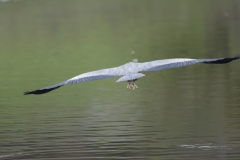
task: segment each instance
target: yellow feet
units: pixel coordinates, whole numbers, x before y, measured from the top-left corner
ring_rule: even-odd
[[[128,83],[127,88],[130,89],[131,89],[131,85],[132,84]]]
[[[133,84],[129,83],[128,82],[127,88],[131,90],[139,89],[138,88],[138,87],[134,82]]]
[[[134,82],[133,85],[137,90],[138,88],[138,87]]]

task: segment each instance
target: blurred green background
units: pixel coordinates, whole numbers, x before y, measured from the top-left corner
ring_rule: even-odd
[[[207,58],[231,56],[238,54],[240,37],[239,25],[239,0],[204,0],[198,1],[184,0],[101,0],[16,0],[0,3],[0,69],[0,82],[2,86],[0,91],[1,99],[0,103],[5,105],[12,104],[16,105],[23,98],[21,95],[23,91],[44,87],[67,79],[82,73],[94,70],[118,66],[137,58],[140,62],[177,57],[203,58]],[[86,88],[83,87],[67,89],[66,92],[78,93],[83,89],[91,89],[102,83],[107,88],[122,86],[111,82],[114,80],[89,83]],[[55,95],[64,91],[58,90]],[[160,83],[165,79],[161,77]],[[29,97],[24,97],[24,101],[28,98]],[[94,88],[92,91],[97,92]],[[48,96],[52,96],[51,92]]]

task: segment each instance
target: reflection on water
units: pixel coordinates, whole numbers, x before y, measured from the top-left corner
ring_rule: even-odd
[[[188,148],[196,148],[204,150],[209,150],[213,149],[222,150],[220,149],[225,150],[232,150],[233,148],[225,146],[212,146],[211,142],[210,144],[199,144],[189,145],[185,144],[179,145],[179,147]]]
[[[239,1],[202,1],[197,3],[190,0],[174,1],[143,0],[119,1],[103,0],[96,2],[82,0],[62,1],[57,0],[47,1],[26,1],[15,3],[9,2],[0,4],[0,68],[0,109],[0,159],[118,159],[239,159],[240,155],[239,148],[240,143],[239,134],[240,113],[239,60],[225,65],[210,65],[200,64],[192,66],[156,72],[143,73],[147,75],[136,82],[140,89],[133,91],[126,90],[126,83],[114,83],[118,78],[66,86],[42,96],[22,96],[23,91],[47,86],[57,83],[84,72],[121,65],[133,60],[141,62],[159,59],[178,57],[208,58],[233,56],[238,53],[240,40]]]

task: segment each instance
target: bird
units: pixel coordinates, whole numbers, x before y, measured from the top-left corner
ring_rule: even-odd
[[[138,87],[135,83],[138,79],[144,76],[146,76],[140,72],[155,71],[180,67],[191,65],[199,63],[210,64],[223,64],[228,63],[235,60],[240,59],[240,55],[230,58],[222,58],[206,59],[202,59],[180,58],[167,59],[159,60],[155,60],[153,61],[140,63],[132,62],[127,63],[118,67],[103,69],[89,72],[85,73],[79,75],[62,82],[43,88],[31,91],[28,91],[24,92],[24,95],[34,94],[37,95],[44,94],[59,88],[65,85],[70,84],[74,84],[91,81],[96,80],[100,80],[114,77],[118,76],[122,76],[115,82],[120,82],[124,81],[128,82],[127,87],[127,89],[133,90],[138,88]]]

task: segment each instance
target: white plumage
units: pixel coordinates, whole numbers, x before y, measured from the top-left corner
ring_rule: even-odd
[[[130,82],[129,84],[127,88],[132,89],[139,88],[133,83],[139,78],[145,76],[144,74],[140,73],[141,72],[151,71],[155,71],[172,68],[180,67],[194,64],[198,63],[215,64],[221,64],[228,63],[232,61],[240,58],[240,56],[236,56],[232,58],[226,58],[204,59],[197,59],[181,58],[169,59],[161,60],[157,60],[149,62],[140,63],[130,62],[121,66],[113,68],[99,70],[85,73],[81,74],[70,79],[54,85],[45,88],[39,89],[32,91],[28,91],[24,93],[25,95],[30,94],[43,94],[49,92],[62,86],[68,84],[75,84],[89,81],[105,79],[110,78],[117,76],[122,76],[121,78],[117,80],[117,82],[126,81]],[[132,86],[130,83],[133,82]]]

